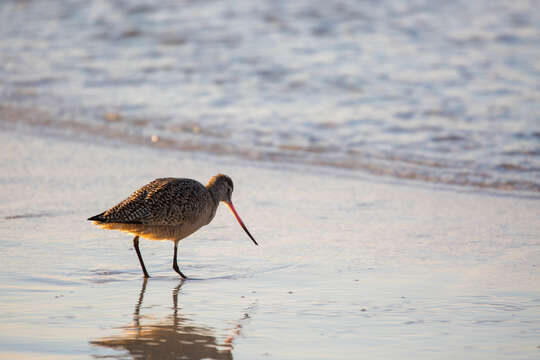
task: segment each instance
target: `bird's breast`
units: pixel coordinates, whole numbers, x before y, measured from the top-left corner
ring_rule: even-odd
[[[104,229],[117,230],[142,237],[149,240],[164,240],[179,241],[195,232],[203,225],[199,224],[168,225],[129,224],[117,223],[97,223],[95,224]]]

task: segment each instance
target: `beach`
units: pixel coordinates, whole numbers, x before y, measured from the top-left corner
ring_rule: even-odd
[[[110,0],[5,1],[0,2],[0,331],[0,359],[325,359],[539,359],[540,351],[540,14],[536,2],[493,0],[439,2],[386,0],[366,2],[343,0],[184,1]],[[229,175],[234,183],[232,202],[259,246],[255,245],[222,204],[211,223],[179,242],[178,266],[189,278],[183,282],[172,267],[174,247],[172,242],[140,240],[140,250],[151,277],[145,281],[131,235],[96,227],[88,218],[107,210],[150,181],[163,177],[190,178],[205,184],[218,173]]]
[[[304,166],[285,166],[108,141],[91,141],[48,135],[32,130],[3,130],[0,135],[2,150],[0,247],[4,262],[0,270],[1,286],[0,359],[179,358],[291,359],[409,358],[414,359],[533,359],[539,355],[540,293],[540,227],[537,198],[494,193],[479,190],[427,185],[348,173],[329,168]],[[219,171],[229,175],[235,182],[234,200],[236,208],[261,246],[254,246],[225,207],[221,206],[213,222],[180,243],[179,267],[192,279],[182,282],[171,268],[172,243],[141,240],[141,250],[152,278],[145,283],[128,234],[95,228],[86,218],[107,209],[153,178],[169,176],[194,178],[204,183]]]

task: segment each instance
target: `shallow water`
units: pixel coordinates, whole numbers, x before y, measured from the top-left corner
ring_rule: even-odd
[[[49,359],[130,358],[295,359],[405,358],[410,359],[533,359],[539,356],[540,296],[540,223],[537,199],[422,187],[405,183],[381,183],[379,178],[361,178],[313,167],[282,169],[257,163],[124,144],[85,142],[6,131],[0,133],[2,148],[0,183],[0,251],[3,261],[0,273],[0,358]],[[235,181],[234,205],[261,246],[255,247],[225,208],[220,208],[213,222],[180,243],[179,264],[183,272],[195,279],[182,282],[171,268],[173,246],[170,242],[141,241],[141,250],[152,278],[145,283],[129,235],[95,228],[86,218],[116,203],[137,187],[158,176],[188,176],[204,181],[219,171],[229,174]]]
[[[121,139],[176,149],[187,149],[247,158],[331,166],[408,179],[516,191],[540,192],[540,66],[540,12],[535,1],[321,1],[165,1],[99,1],[63,0],[59,1],[3,1],[0,5],[0,109],[7,124],[6,112],[18,109],[29,114],[11,119],[16,126],[26,124],[55,129],[63,133]]]

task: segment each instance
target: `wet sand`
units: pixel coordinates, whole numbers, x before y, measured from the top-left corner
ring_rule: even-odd
[[[295,359],[405,358],[410,359],[532,359],[540,356],[540,212],[538,199],[372,178],[322,168],[278,166],[111,142],[90,142],[4,130],[0,135],[1,150],[0,197],[0,252],[4,261],[0,271],[0,359],[47,359],[132,358]],[[235,182],[234,202],[241,216],[261,246],[255,247],[223,206],[211,224],[180,243],[179,264],[183,272],[195,279],[182,283],[171,268],[173,245],[168,242],[141,241],[141,250],[152,278],[144,282],[129,235],[95,228],[86,218],[106,209],[152,179],[165,176],[190,177],[204,182],[219,171],[230,175]]]

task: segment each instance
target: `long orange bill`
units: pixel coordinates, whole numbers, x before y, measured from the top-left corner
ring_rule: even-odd
[[[241,226],[254,243],[255,245],[259,245],[258,244],[246,227],[236,211],[232,203],[233,202],[228,201],[224,202],[226,203],[234,215],[236,219]]]

